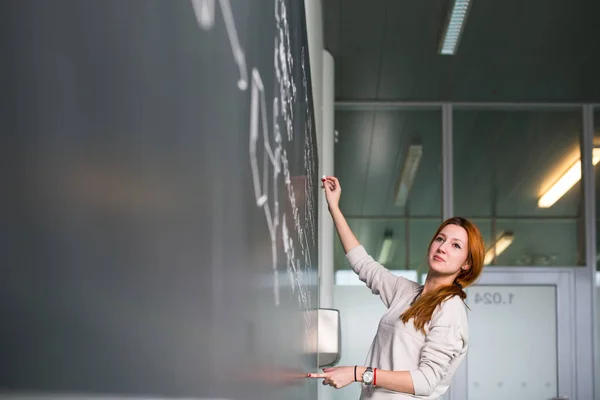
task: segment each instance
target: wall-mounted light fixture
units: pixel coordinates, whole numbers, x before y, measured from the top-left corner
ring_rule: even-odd
[[[581,160],[579,159],[566,171],[562,175],[538,200],[538,207],[543,208],[549,208],[554,204],[572,188],[575,184],[581,180]],[[600,148],[593,148],[592,162],[594,166],[600,162]]]
[[[404,164],[396,187],[395,204],[397,206],[404,207],[408,198],[409,193],[414,181],[414,178],[418,169],[423,152],[422,145],[418,144],[411,144],[408,148],[404,158]]]
[[[485,255],[484,262],[484,266],[489,264],[510,246],[514,239],[514,233],[510,231],[505,232],[500,232],[497,237],[497,239],[493,245],[488,249]]]

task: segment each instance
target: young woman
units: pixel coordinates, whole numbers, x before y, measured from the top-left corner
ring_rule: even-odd
[[[352,268],[372,292],[380,297],[387,308],[379,324],[377,332],[368,353],[365,366],[345,366],[323,369],[323,373],[307,374],[311,378],[323,378],[323,384],[339,389],[355,382],[362,382],[362,399],[383,400],[415,399],[438,399],[445,393],[458,366],[466,354],[468,346],[468,325],[464,301],[466,294],[463,289],[476,281],[482,271],[484,256],[484,244],[478,228],[466,219],[457,217],[449,219],[442,223],[430,242],[427,257],[429,271],[423,286],[401,277],[395,276],[371,257],[360,244],[351,230],[339,208],[341,189],[338,179],[332,176],[323,178],[323,184],[329,209],[348,260]]]

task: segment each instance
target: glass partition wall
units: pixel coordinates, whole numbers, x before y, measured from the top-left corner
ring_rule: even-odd
[[[581,175],[581,142],[582,124],[581,111],[577,109],[518,109],[455,107],[453,118],[453,133],[454,213],[475,220],[485,233],[486,243],[490,245],[486,260],[488,265],[519,266],[576,266],[585,264],[585,239],[583,201],[580,179]]]

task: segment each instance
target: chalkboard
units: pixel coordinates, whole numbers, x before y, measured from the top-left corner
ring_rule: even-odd
[[[3,195],[0,200],[1,279],[0,284],[0,389],[3,399],[25,393],[60,395],[170,398],[177,397],[233,399],[316,399],[317,382],[302,377],[316,368],[317,244],[317,212],[318,168],[303,1],[292,0],[5,0],[0,3],[2,67],[0,115]]]

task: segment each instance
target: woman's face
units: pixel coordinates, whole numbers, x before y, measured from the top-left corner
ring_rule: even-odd
[[[429,249],[428,255],[428,259],[430,270],[434,271],[439,274],[448,276],[457,275],[463,269],[467,269],[466,261],[468,256],[468,236],[466,230],[462,227],[457,225],[449,224],[444,227],[434,239]]]

